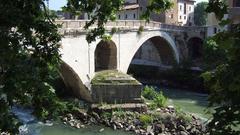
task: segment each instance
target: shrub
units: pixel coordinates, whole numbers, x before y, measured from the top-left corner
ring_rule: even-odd
[[[168,100],[163,94],[161,90],[154,98],[153,101],[153,105],[154,103],[156,107],[166,107],[167,103],[167,99]]]
[[[140,35],[144,30],[144,26],[140,26],[137,33]]]
[[[140,122],[142,123],[145,128],[148,124],[152,123],[153,119],[151,115],[143,114],[142,113],[139,117]]]
[[[153,100],[155,98],[158,93],[156,92],[154,87],[150,86],[145,86],[142,92],[142,96],[147,99],[149,100]]]
[[[116,33],[118,30],[116,27],[113,27],[111,30],[110,34],[112,35]]]

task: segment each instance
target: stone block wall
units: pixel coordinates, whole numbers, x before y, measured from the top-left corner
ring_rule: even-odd
[[[117,85],[113,84],[95,84],[97,85],[92,85],[92,98],[94,103],[135,103],[140,101],[141,97],[142,84],[121,84]]]

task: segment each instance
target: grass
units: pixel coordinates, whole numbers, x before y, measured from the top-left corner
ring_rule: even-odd
[[[129,75],[123,73],[116,70],[106,70],[98,72],[97,72],[93,79],[92,78],[91,84],[112,84],[110,85],[115,84],[139,84],[139,82],[135,79]]]
[[[145,86],[142,92],[142,95],[146,100],[147,101],[149,102],[149,107],[150,109],[154,109],[164,107],[168,106],[167,105],[168,98],[164,96],[162,91],[158,92],[156,91],[154,87]]]

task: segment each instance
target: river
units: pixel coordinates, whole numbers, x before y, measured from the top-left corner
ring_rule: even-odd
[[[84,129],[77,129],[58,123],[52,123],[50,122],[45,124],[38,121],[31,114],[31,110],[23,109],[19,107],[15,107],[14,106],[13,111],[25,125],[21,126],[20,129],[22,133],[20,134],[25,135],[80,135],[78,134],[85,135],[130,135],[133,134],[128,132],[122,131],[117,131],[101,126],[88,127]],[[190,113],[191,113],[203,119],[204,120],[208,120],[206,119],[210,118],[210,114],[205,114],[205,110],[207,106],[207,95],[205,94],[201,94],[182,90],[166,88],[161,88],[158,87],[159,89],[163,89],[163,94],[169,98],[168,103],[169,105],[173,105],[180,108],[184,111]]]

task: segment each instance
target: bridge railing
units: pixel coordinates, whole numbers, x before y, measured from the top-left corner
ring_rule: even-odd
[[[168,24],[157,22],[152,21],[148,22],[141,20],[116,20],[118,21],[111,22],[111,21],[106,23],[105,26],[106,29],[110,29],[114,27],[117,28],[119,28],[133,30],[139,29],[140,25],[144,27],[144,29],[161,30],[180,31],[205,31],[206,29],[206,27],[190,26],[180,26]],[[55,22],[56,24],[60,24],[62,25],[62,29],[70,29],[85,30],[84,27],[88,21],[89,20],[56,20]],[[90,28],[90,29],[98,27],[97,26],[97,24],[93,24]]]

